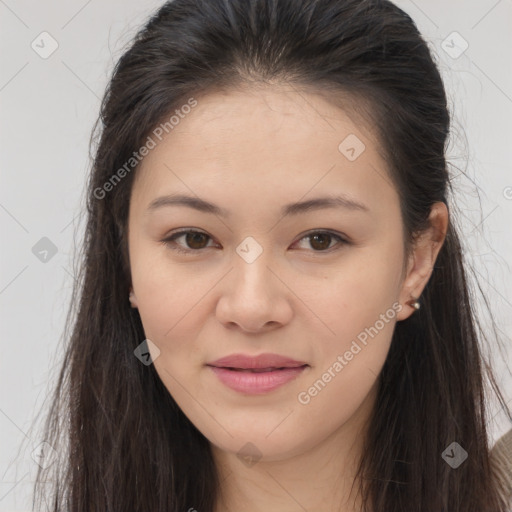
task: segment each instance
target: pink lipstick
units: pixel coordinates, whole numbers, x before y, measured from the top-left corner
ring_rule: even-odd
[[[257,356],[250,356],[242,354],[234,354],[207,364],[217,376],[222,383],[236,391],[247,394],[263,394],[278,388],[296,378],[310,365],[306,363],[275,354],[261,354]]]

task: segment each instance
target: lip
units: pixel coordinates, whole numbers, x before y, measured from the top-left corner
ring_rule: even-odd
[[[242,354],[234,354],[207,364],[223,384],[238,392],[255,395],[268,393],[297,378],[309,365],[306,363],[275,354],[263,354],[256,356],[249,356]],[[251,370],[263,370],[271,368],[271,371],[262,371],[256,372]]]
[[[266,353],[255,356],[251,356],[243,354],[234,354],[224,357],[212,362],[206,364],[212,366],[224,368],[247,369],[278,368],[292,368],[306,365],[306,362],[294,360],[277,354]]]

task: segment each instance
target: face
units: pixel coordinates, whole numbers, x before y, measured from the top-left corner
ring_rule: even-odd
[[[197,98],[198,104],[145,156],[132,189],[129,218],[129,250],[133,291],[132,303],[139,311],[147,340],[151,340],[155,368],[169,392],[185,414],[217,449],[236,453],[249,442],[268,460],[277,460],[306,451],[339,430],[348,427],[373,398],[378,375],[386,359],[395,323],[411,314],[405,269],[399,199],[370,130],[315,94],[272,86],[267,88],[214,93]],[[274,354],[274,359],[260,360],[261,365],[275,370],[258,373],[247,369],[260,354]],[[216,369],[209,366],[220,359],[241,354],[250,358],[219,362]],[[191,197],[195,202],[172,202],[178,195]],[[199,200],[216,205],[199,207]]]

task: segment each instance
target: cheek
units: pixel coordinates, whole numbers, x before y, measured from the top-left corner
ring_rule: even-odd
[[[390,339],[397,314],[401,307],[398,301],[400,286],[401,262],[400,254],[393,253],[393,245],[354,252],[336,271],[326,275],[322,284],[318,285],[314,293],[308,292],[312,284],[305,279],[296,281],[304,285],[299,291],[300,296],[306,298],[305,302],[311,305],[311,309],[319,321],[325,352],[349,350],[352,340],[359,339],[362,343],[376,336],[375,327],[381,339]]]
[[[148,255],[134,252],[132,263],[132,279],[137,298],[138,309],[146,338],[150,339],[159,349],[159,355],[154,361],[155,368],[170,393],[178,400],[182,387],[186,383],[188,388],[198,383],[202,366],[208,359],[208,348],[201,344],[202,332],[206,329],[214,308],[212,291],[222,275],[219,271],[204,269],[200,271],[195,265],[181,265],[171,261],[165,254],[155,255],[156,249],[151,255],[148,249]],[[180,398],[186,402],[188,394]]]
[[[367,266],[373,258],[362,259],[352,272],[339,275],[328,296],[314,304],[328,328],[324,328],[316,351],[317,363],[297,394],[298,407],[310,425],[326,435],[349,420],[369,399],[369,394],[376,388],[378,376],[387,358],[398,311],[402,308],[395,300],[396,288],[394,269],[389,273],[389,266],[374,260],[372,266]]]
[[[162,248],[134,241],[130,254],[132,283],[136,294],[138,308],[147,337],[163,340],[173,334],[182,325],[183,319],[188,322],[195,312],[195,308],[204,294],[210,286],[209,282],[213,277],[209,278],[204,272],[200,280],[190,267],[171,262]]]

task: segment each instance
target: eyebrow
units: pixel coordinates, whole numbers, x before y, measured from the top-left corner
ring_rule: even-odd
[[[320,197],[300,202],[292,203],[286,205],[281,208],[281,215],[295,215],[317,210],[331,208],[344,208],[349,210],[358,211],[369,212],[369,208],[365,205],[350,198],[344,195]],[[213,214],[222,217],[227,218],[231,216],[231,212],[201,198],[180,194],[174,194],[159,197],[153,200],[148,206],[147,211],[150,212],[163,207],[174,206],[182,206],[194,209],[198,211]]]

